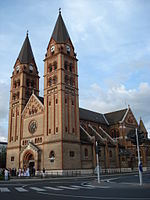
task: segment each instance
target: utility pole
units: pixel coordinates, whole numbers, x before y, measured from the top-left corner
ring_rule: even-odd
[[[100,169],[99,162],[98,149],[98,144],[96,140],[96,154],[97,168],[97,175],[98,183],[100,183]]]
[[[139,175],[140,185],[144,184],[142,182],[142,167],[140,157],[139,143],[137,131],[137,127],[136,129],[136,140],[137,146],[138,160],[138,165]]]

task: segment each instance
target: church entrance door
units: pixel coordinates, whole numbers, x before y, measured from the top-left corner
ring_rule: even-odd
[[[24,155],[23,162],[23,167],[25,171],[28,167],[29,169],[30,175],[33,175],[34,172],[35,162],[33,154],[32,155],[31,151],[29,151]]]

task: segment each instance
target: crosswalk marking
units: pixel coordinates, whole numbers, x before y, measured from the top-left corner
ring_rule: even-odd
[[[2,188],[0,188],[0,192],[10,192],[10,190],[8,188],[4,187]]]
[[[47,187],[44,187],[45,189],[56,190],[56,191],[65,190],[61,188],[49,187],[45,186]]]
[[[86,187],[77,185],[71,185],[71,187],[82,189],[86,189]]]
[[[111,188],[108,186],[95,186],[88,184],[86,185],[77,185],[61,186],[57,186],[53,187],[49,186],[42,186],[42,188],[38,187],[30,187],[27,189],[26,189],[22,187],[14,187],[14,189],[18,192],[30,192],[30,190],[34,190],[38,192],[44,192],[48,190],[60,191],[67,190],[73,190],[88,189],[88,190],[90,189],[103,188],[101,189]],[[5,187],[0,187],[0,192],[9,192],[13,192],[13,190],[11,191],[11,188]]]
[[[43,192],[47,190],[41,188],[35,187],[31,187],[29,188],[39,192]]]
[[[65,186],[58,186],[59,188],[72,190],[78,190],[80,188],[76,188]]]
[[[15,189],[19,192],[28,192],[28,190],[27,190],[22,187],[15,187]]]

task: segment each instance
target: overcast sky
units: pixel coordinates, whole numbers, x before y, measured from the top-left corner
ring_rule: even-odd
[[[73,1],[69,0],[5,0],[0,2],[0,78],[0,140],[7,138],[9,100],[10,78],[14,65],[19,53],[26,35],[26,31],[29,30],[29,37],[36,62],[41,76],[40,83],[40,94],[43,95],[43,75],[44,65],[43,61],[47,46],[57,19],[59,6],[62,8],[62,15],[75,48],[79,60],[78,64],[79,68],[79,100],[80,106],[89,109],[103,113],[126,108],[129,104],[138,121],[141,116],[149,133],[150,131],[150,41],[150,0],[77,0]]]

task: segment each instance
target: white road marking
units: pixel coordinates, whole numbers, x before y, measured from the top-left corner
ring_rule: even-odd
[[[56,190],[56,191],[65,190],[61,188],[49,187],[45,186],[47,187],[44,187],[45,189]]]
[[[15,189],[19,192],[27,192],[29,191],[21,187],[15,187]]]
[[[58,186],[59,188],[64,189],[74,190],[78,190],[80,188],[76,188],[65,186]]]
[[[8,188],[4,187],[2,188],[0,188],[0,192],[10,192],[10,190]]]
[[[71,185],[71,187],[82,189],[87,189],[89,187],[84,186],[86,187],[82,186],[76,185]]]
[[[30,189],[40,192],[43,192],[47,190],[41,188],[35,187],[30,187]]]

